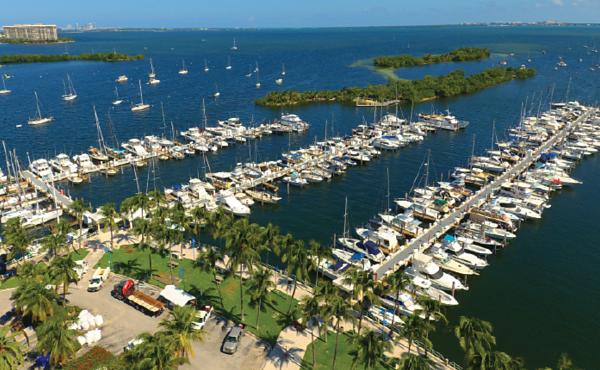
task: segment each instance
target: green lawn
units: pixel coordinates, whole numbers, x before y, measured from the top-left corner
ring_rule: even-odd
[[[335,332],[330,331],[327,338],[327,342],[323,339],[317,339],[308,346],[304,356],[301,368],[303,370],[312,370],[312,352],[316,346],[316,365],[315,369],[320,370],[332,370],[332,365],[333,355],[335,351]],[[349,341],[350,337],[349,332],[344,333],[340,333],[338,343],[338,349],[335,368],[341,370],[349,370],[352,366],[353,357],[350,354],[353,348]],[[379,366],[372,370],[391,370],[387,367]],[[360,363],[355,366],[356,370],[362,370],[363,368]]]
[[[207,274],[194,267],[191,260],[184,259],[179,261],[179,267],[172,268],[173,277],[178,280],[177,285],[197,297],[200,304],[211,303],[226,317],[231,320],[240,321],[240,286],[238,277],[226,277],[220,285],[220,290],[223,296],[223,307],[220,303],[219,295],[215,288],[212,275]],[[260,312],[259,319],[259,331],[255,327],[257,313],[257,309],[249,306],[248,299],[248,294],[244,292],[244,304],[245,322],[248,326],[248,330],[265,340],[273,344],[284,326],[278,322],[278,312],[286,312],[289,304],[289,296],[278,291],[272,292],[273,304],[265,308],[265,312]],[[148,253],[131,246],[115,250],[112,254],[112,270],[118,273],[129,276],[135,279],[142,279],[147,277],[149,268]],[[168,257],[163,257],[157,254],[152,254],[152,261],[153,276],[149,283],[159,286],[163,286],[170,281],[168,262]],[[110,255],[106,253],[98,263],[98,266],[105,267],[109,265]],[[298,301],[294,300],[291,305],[296,305]],[[178,278],[182,275],[183,279]]]
[[[70,253],[70,254],[74,261],[83,260],[89,253],[90,252],[86,249],[82,248],[74,251]]]

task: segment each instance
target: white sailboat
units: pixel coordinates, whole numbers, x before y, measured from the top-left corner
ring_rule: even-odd
[[[150,58],[150,63],[151,71],[148,76],[149,78],[148,84],[152,85],[159,84],[160,82],[160,80],[156,78],[156,75],[152,60],[152,58]]]
[[[248,72],[245,76],[245,77],[250,78],[252,75],[252,69],[250,64]]]
[[[183,59],[182,62],[182,69],[178,71],[178,74],[183,75],[187,75],[189,71],[188,70],[185,65],[185,61]]]
[[[226,67],[224,68],[227,70],[231,70],[232,68],[231,64],[231,60],[229,56],[228,57],[228,62]]]
[[[278,85],[282,85],[283,83],[283,78],[279,78],[275,80],[275,83]]]
[[[259,78],[259,73],[257,70],[256,75],[256,83],[255,85],[258,90],[261,86],[261,84]]]
[[[64,89],[64,93],[61,98],[65,101],[72,101],[76,99],[77,98],[77,94],[75,90],[69,75],[67,73],[67,84],[65,85],[64,79],[63,82]]]
[[[231,50],[238,50],[238,49],[235,38],[233,40],[233,47],[232,45]]]
[[[256,68],[252,71],[255,73],[259,72],[258,62],[256,62],[255,67]]]
[[[220,93],[218,89],[218,87],[215,83],[215,93],[212,95],[216,98],[218,98],[220,95]]]
[[[5,79],[4,75],[2,75],[2,83],[3,87],[4,88],[0,89],[0,95],[6,95],[11,93],[11,90],[10,90],[6,88]]]
[[[37,94],[38,93],[34,91],[34,93],[36,101],[36,108],[37,116],[28,120],[28,124],[31,125],[39,125],[51,122],[54,118],[52,116],[48,117],[42,117],[42,116],[39,104],[39,99]]]
[[[281,76],[285,76],[286,75],[285,66],[283,63],[282,66]]]
[[[118,90],[116,86],[115,87],[115,91],[114,89],[115,95],[115,100],[111,103],[116,106],[116,105],[120,105],[123,101],[123,100],[119,98]]]
[[[207,63],[207,61],[205,58],[204,63],[205,61],[204,65],[205,64],[204,68],[204,72],[208,72],[210,70]]]
[[[131,107],[131,111],[136,112],[146,110],[150,108],[150,106],[149,104],[145,104],[143,100],[143,96],[141,84],[141,80],[139,80],[139,87],[140,99],[140,103],[138,103],[134,105]]]

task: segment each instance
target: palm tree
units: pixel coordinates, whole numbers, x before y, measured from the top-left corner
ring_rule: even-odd
[[[331,319],[335,318],[335,344],[333,357],[332,362],[332,369],[335,370],[337,356],[338,350],[339,339],[339,335],[341,331],[341,323],[347,320],[352,320],[353,317],[347,302],[336,287],[336,291],[332,294],[331,294],[327,300],[329,304],[329,309],[328,307]]]
[[[316,263],[314,264],[315,270],[315,286],[317,286],[319,282],[319,269],[318,267],[323,259],[329,258],[333,255],[330,247],[317,242],[314,240],[310,240],[308,244],[311,257],[316,258]]]
[[[20,368],[23,363],[24,359],[22,351],[22,346],[15,340],[14,336],[9,334],[9,327],[5,327],[0,329],[0,369],[4,370],[15,369]]]
[[[152,223],[148,219],[142,218],[136,218],[133,222],[133,234],[140,237],[140,242],[137,247],[141,250],[144,250],[148,252],[148,263],[149,267],[148,272],[148,279],[150,279],[152,275],[153,271],[152,264],[152,255],[155,249],[146,241],[146,237],[152,230]]]
[[[379,298],[375,291],[375,280],[372,272],[359,269],[353,269],[348,271],[344,279],[344,283],[352,285],[353,289],[353,298],[356,302],[357,307],[357,311],[359,311],[359,318],[357,332],[360,333],[364,316],[372,305],[379,302]]]
[[[50,354],[50,363],[55,366],[64,364],[76,354],[80,346],[76,338],[77,332],[69,328],[72,321],[67,319],[67,313],[63,311],[59,313],[39,326],[37,331],[38,341],[37,348],[43,353]]]
[[[56,313],[58,308],[57,302],[59,298],[54,290],[46,289],[46,284],[32,280],[23,280],[10,297],[13,302],[18,313],[35,323],[41,322],[45,321]]]
[[[432,360],[427,356],[423,356],[415,354],[408,353],[404,353],[400,359],[398,370],[430,370],[433,364]]]
[[[45,250],[52,259],[59,254],[67,248],[67,235],[68,231],[67,228],[68,226],[64,220],[62,220],[52,227],[52,231],[50,234],[43,238],[41,243],[43,250]]]
[[[208,225],[210,225],[212,238],[216,240],[224,237],[227,231],[231,228],[235,221],[232,215],[224,211],[220,206],[216,211],[208,214]]]
[[[411,315],[407,317],[402,328],[402,336],[408,340],[408,353],[412,353],[411,352],[412,345],[415,340],[421,340],[425,338],[425,333],[427,329],[425,327],[426,324],[424,320],[417,315]]]
[[[410,280],[406,274],[401,270],[397,270],[386,279],[386,283],[389,290],[393,292],[395,300],[394,301],[394,314],[392,317],[392,322],[391,322],[389,335],[391,336],[393,331],[394,326],[396,317],[398,312],[400,302],[399,297],[402,291],[403,291],[410,285]]]
[[[297,288],[297,283],[299,279],[303,280],[307,278],[310,270],[312,260],[308,257],[308,252],[302,240],[297,240],[288,245],[288,246],[283,252],[281,259],[284,264],[286,264],[288,273],[293,279],[293,286],[292,293],[289,299],[288,311],[291,309]]]
[[[180,358],[176,356],[176,339],[171,335],[165,332],[158,332],[154,335],[147,333],[143,334],[139,337],[143,342],[130,351],[125,354],[125,362],[134,370],[172,370],[176,369],[180,362]]]
[[[504,352],[497,351],[493,351],[486,354],[484,358],[483,362],[480,367],[483,369],[506,370],[513,370],[513,364],[511,356]]]
[[[360,362],[365,370],[374,369],[376,366],[385,362],[385,353],[391,349],[391,343],[385,340],[380,333],[373,331],[368,331],[363,334],[358,334],[353,340],[355,349],[350,352],[353,358],[351,369],[354,369],[357,364]]]
[[[314,336],[314,324],[318,325],[322,310],[320,306],[320,302],[319,298],[313,295],[304,297],[300,305],[300,312],[302,313],[302,317],[303,321],[310,331],[311,337],[311,343],[315,343]],[[312,356],[312,368],[314,369],[316,365],[316,359],[315,355],[316,351],[316,342],[313,347]]]
[[[40,283],[44,283],[44,286],[48,281],[48,265],[43,263],[26,262],[18,268],[17,275],[23,280],[34,281]]]
[[[194,328],[194,322],[197,321],[197,312],[195,308],[188,306],[181,307],[177,306],[170,312],[170,317],[162,320],[159,324],[166,334],[172,336],[175,340],[175,351],[178,352],[179,357],[187,361],[189,355],[193,355],[192,342],[196,340],[203,340],[204,332],[205,331]]]
[[[278,227],[269,222],[266,227],[262,227],[262,236],[264,247],[268,252],[267,257],[268,259],[269,253],[275,253],[275,251],[278,247],[278,244],[280,240],[280,233]]]
[[[223,259],[223,255],[222,251],[216,248],[209,246],[200,252],[194,264],[194,266],[199,268],[203,272],[211,274],[213,278],[213,283],[218,294],[220,299],[221,307],[224,307],[222,292],[221,292],[217,276],[217,271],[216,264]]]
[[[74,216],[78,223],[79,227],[78,249],[81,249],[84,214],[92,209],[81,199],[75,199],[70,207],[71,214]]]
[[[204,227],[206,222],[206,212],[203,208],[195,207],[190,212],[190,219],[188,223],[187,223],[189,230],[195,238],[198,243],[199,241],[202,227]]]
[[[471,358],[477,353],[485,353],[490,352],[497,342],[493,334],[493,329],[491,323],[480,319],[461,316],[459,320],[459,324],[454,328],[455,335],[459,341],[459,344],[465,353],[465,364],[469,363]]]
[[[63,288],[63,300],[65,299],[68,291],[69,284],[78,282],[79,278],[78,274],[75,270],[76,264],[73,259],[71,255],[65,256],[60,256],[54,259],[50,265],[49,272],[52,280],[57,286],[62,284]]]
[[[442,311],[442,307],[440,302],[432,299],[428,297],[420,297],[418,300],[422,307],[421,313],[425,318],[425,323],[424,327],[425,331],[424,335],[425,349],[425,356],[427,356],[428,351],[430,342],[429,337],[430,332],[434,331],[436,327],[431,321],[432,320],[441,322],[445,324],[449,322]]]
[[[17,217],[8,220],[4,226],[2,233],[2,237],[5,245],[11,246],[10,252],[8,258],[11,260],[24,255],[27,253],[27,248],[30,243],[30,238],[28,234],[21,223],[21,219]]]
[[[226,241],[225,249],[230,257],[230,269],[233,273],[238,272],[240,281],[240,301],[241,321],[244,322],[243,277],[245,268],[252,272],[254,263],[259,259],[258,248],[261,242],[261,237],[259,227],[254,224],[250,224],[246,218],[234,222],[232,226],[224,232],[224,237]]]
[[[111,246],[111,250],[115,249],[114,248],[114,230],[117,228],[116,219],[118,216],[118,214],[113,203],[106,203],[100,207],[100,214],[104,217],[105,227],[109,229],[110,233]]]
[[[266,304],[272,304],[272,300],[271,291],[275,288],[275,284],[272,279],[273,275],[270,269],[262,268],[256,269],[247,283],[247,290],[249,297],[249,303],[257,308],[256,324],[256,330],[259,331],[259,322],[260,312],[263,311]]]

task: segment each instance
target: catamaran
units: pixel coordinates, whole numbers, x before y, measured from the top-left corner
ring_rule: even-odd
[[[143,100],[143,96],[141,84],[141,80],[139,80],[139,81],[140,103],[136,104],[132,106],[131,111],[136,112],[146,110],[150,108],[150,106],[149,104],[145,104]]]
[[[0,95],[6,95],[11,93],[11,90],[10,90],[6,88],[5,79],[4,75],[2,75],[2,81],[3,87],[4,88],[0,89]]]
[[[114,105],[120,105],[123,101],[123,100],[119,98],[118,90],[116,86],[115,87],[115,91],[114,89],[115,95],[115,100],[111,103]]]
[[[232,45],[231,50],[238,50],[238,49],[235,38],[233,40],[233,47]]]
[[[65,85],[64,79],[63,82],[64,89],[64,93],[61,98],[65,101],[72,101],[76,99],[77,98],[77,94],[75,90],[69,75],[67,73],[67,84]]]
[[[178,71],[178,74],[183,75],[187,75],[189,71],[188,70],[185,65],[185,61],[183,59],[182,62],[182,69]]]
[[[54,118],[52,116],[48,117],[42,117],[42,116],[39,104],[39,99],[37,94],[38,93],[34,91],[34,93],[36,101],[36,108],[37,116],[28,120],[28,124],[31,125],[39,125],[51,122]]]
[[[232,68],[231,64],[231,60],[229,56],[228,57],[228,62],[226,67],[224,68],[227,70],[231,70]]]

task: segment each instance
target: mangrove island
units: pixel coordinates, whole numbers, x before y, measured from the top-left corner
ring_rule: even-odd
[[[396,100],[414,102],[418,102],[472,93],[496,85],[515,79],[523,80],[532,77],[537,73],[533,68],[494,67],[466,77],[464,71],[458,70],[442,76],[427,76],[419,80],[389,80],[387,84],[370,85],[366,87],[348,87],[338,90],[307,91],[301,92],[292,90],[280,91],[272,91],[255,101],[258,106],[274,107],[326,102],[337,102],[347,104],[355,104],[360,100],[365,99],[381,102]]]
[[[59,54],[47,55],[49,54],[28,54],[6,55],[0,55],[0,64],[38,63],[53,62],[78,61],[90,61],[113,62],[132,61],[145,59],[143,54],[135,55],[131,55],[113,52],[107,52],[105,53],[86,53],[77,55]]]
[[[59,38],[55,40],[40,40],[20,39],[0,38],[0,44],[33,44],[37,45],[42,44],[42,45],[49,44],[54,44],[71,43],[76,41],[71,38]]]
[[[373,63],[375,67],[382,68],[392,68],[413,67],[439,63],[454,62],[477,61],[486,59],[490,56],[490,52],[488,48],[464,47],[449,52],[444,54],[427,54],[421,57],[416,57],[408,54],[392,56],[381,56],[374,58]]]

